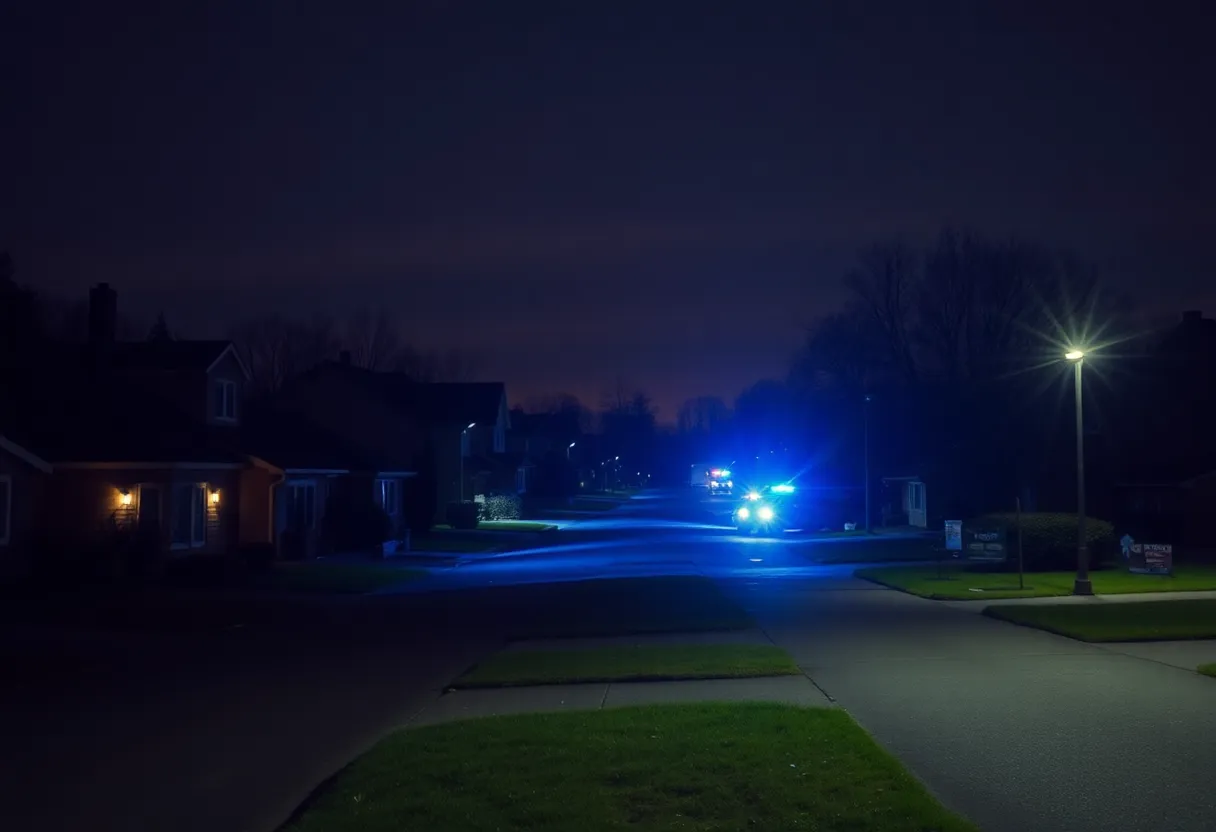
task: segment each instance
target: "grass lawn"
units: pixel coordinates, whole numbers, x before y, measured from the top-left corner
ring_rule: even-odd
[[[553,531],[557,529],[556,525],[533,521],[517,520],[501,520],[499,521],[481,521],[478,526],[478,530],[522,532],[538,532]]]
[[[499,653],[461,677],[453,686],[457,688],[467,688],[624,681],[648,681],[796,675],[801,671],[786,652],[772,645],[687,645],[683,646],[627,646],[580,650],[505,651]]]
[[[1198,672],[1204,675],[1216,677],[1216,663],[1207,663],[1209,664],[1200,665],[1197,669]]]
[[[971,572],[952,565],[944,567],[941,579],[936,566],[861,569],[856,571],[856,576],[919,596],[939,600],[984,600],[1072,595],[1075,572],[1055,572],[1025,573],[1025,590],[1018,590],[1017,573]],[[1097,594],[1117,594],[1198,590],[1216,590],[1216,566],[1177,566],[1174,577],[1131,574],[1121,569],[1106,569],[1090,572],[1094,590]],[[974,593],[973,588],[986,590]]]
[[[1177,640],[1216,638],[1216,600],[1159,601],[1099,604],[1007,605],[995,605],[985,609],[984,614],[1001,620],[1045,630],[1083,641],[1094,642]]]
[[[519,630],[509,634],[515,638],[545,638],[615,636],[646,633],[734,630],[755,627],[755,622],[744,610],[724,596],[711,580],[698,576],[663,576],[647,578],[604,579],[537,585],[528,600],[528,619]]]
[[[715,703],[492,717],[402,731],[391,735],[336,776],[289,821],[283,832],[390,832],[403,829],[555,832],[613,830],[783,830],[806,829],[974,832],[975,827],[946,810],[843,711],[762,704]]]
[[[345,564],[304,563],[300,564],[279,564],[259,580],[266,588],[284,590],[326,592],[341,594],[360,594],[418,578],[427,574],[424,570],[400,568],[371,564]]]
[[[427,535],[411,536],[410,547],[411,551],[449,553],[473,553],[490,551],[503,544],[502,540],[473,534],[466,534],[456,531],[437,528]]]

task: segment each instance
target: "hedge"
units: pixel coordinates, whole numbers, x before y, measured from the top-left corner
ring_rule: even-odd
[[[1021,525],[1023,536],[1023,563],[1027,571],[1065,571],[1075,569],[1077,564],[1078,523],[1076,514],[1043,512],[1028,513],[1021,514]],[[1086,533],[1091,567],[1096,567],[1111,559],[1115,554],[1116,538],[1113,525],[1106,521],[1091,517],[1086,517]],[[1007,567],[1016,569],[1018,517],[1017,513],[994,513],[981,516],[965,524],[970,527],[999,525],[1005,527],[1009,549]]]

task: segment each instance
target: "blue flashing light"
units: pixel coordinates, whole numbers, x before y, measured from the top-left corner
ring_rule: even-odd
[[[746,499],[750,501],[755,501],[760,499],[760,495],[757,491],[752,491],[746,494]]]
[[[732,472],[728,469],[723,469],[719,471],[718,470],[717,475],[721,477],[730,477]]]
[[[771,491],[775,493],[789,494],[795,492],[795,486],[788,484],[776,484],[771,487]]]

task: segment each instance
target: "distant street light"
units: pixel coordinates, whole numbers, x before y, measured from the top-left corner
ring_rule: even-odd
[[[465,445],[465,437],[468,431],[477,425],[475,422],[471,422],[462,431],[460,445],[460,465],[459,469],[460,491],[460,502],[464,503],[464,467]]]
[[[574,442],[570,442],[567,448],[567,460],[570,461],[571,457],[571,449],[578,443]]]
[[[1077,571],[1074,583],[1074,595],[1093,596],[1093,589],[1089,574],[1086,516],[1086,502],[1084,464],[1082,390],[1082,372],[1085,355],[1084,350],[1072,349],[1065,353],[1065,359],[1074,363],[1074,378],[1077,486],[1078,492],[1078,554]]]

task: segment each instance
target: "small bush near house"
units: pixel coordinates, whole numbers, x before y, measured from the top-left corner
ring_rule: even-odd
[[[358,552],[378,549],[392,535],[392,525],[390,519],[383,509],[370,499],[354,499],[341,495],[333,495],[327,503],[323,526],[326,540],[334,552]]]
[[[276,551],[273,543],[254,543],[241,546],[238,553],[239,561],[251,572],[263,572],[270,569],[276,558]]]
[[[478,503],[471,501],[462,502],[451,502],[447,504],[446,513],[447,524],[454,529],[477,529],[479,508]]]
[[[481,506],[480,519],[489,521],[512,520],[522,519],[522,501],[518,495],[510,494],[487,495]]]
[[[404,504],[405,522],[411,533],[416,536],[424,535],[430,532],[435,522],[438,506],[436,463],[433,444],[428,443],[415,460],[417,475],[406,480],[404,486]]]
[[[1066,513],[1044,513],[1022,513],[1021,518],[1024,567],[1028,571],[1054,571],[1075,568],[1077,556],[1077,515]],[[1116,538],[1113,525],[1106,521],[1087,516],[1086,531],[1091,567],[1097,567],[1115,556]],[[966,526],[1005,526],[1010,552],[1005,568],[1016,570],[1018,516],[1014,513],[994,513],[985,515],[968,522]]]

